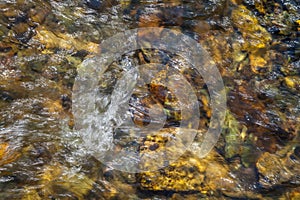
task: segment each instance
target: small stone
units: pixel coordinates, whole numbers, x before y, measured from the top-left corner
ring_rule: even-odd
[[[34,38],[44,45],[45,45],[46,49],[51,49],[58,48],[65,49],[69,50],[74,49],[78,51],[83,50],[85,50],[92,53],[98,53],[100,50],[99,45],[95,43],[86,41],[80,41],[79,39],[75,39],[72,35],[68,34],[59,33],[55,33],[47,30],[46,27],[41,27],[37,29],[37,33],[35,37]]]
[[[37,9],[31,9],[29,12],[29,16],[33,22],[35,22],[41,24],[45,21],[45,19],[47,16],[48,12],[47,10],[39,9],[35,10]]]
[[[2,166],[9,163],[13,162],[18,159],[21,155],[21,153],[19,152],[14,151],[10,146],[8,143],[0,143],[0,166]]]
[[[264,67],[267,63],[267,61],[263,58],[259,56],[251,54],[249,56],[250,61],[250,65],[253,66]]]
[[[296,91],[298,90],[299,92],[300,88],[300,80],[299,76],[287,76],[289,77],[285,77],[284,80],[284,84],[292,91]]]
[[[271,35],[269,34],[265,28],[260,25],[258,20],[255,15],[244,6],[239,6],[232,12],[232,16],[233,25],[241,31],[243,38],[247,41],[244,45],[243,50],[247,50],[248,52],[253,51],[267,47],[272,39]]]

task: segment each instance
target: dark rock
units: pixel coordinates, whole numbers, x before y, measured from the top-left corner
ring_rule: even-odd
[[[61,102],[64,109],[69,110],[71,107],[72,103],[70,98],[65,94],[61,96]]]
[[[297,146],[294,151],[294,155],[300,159],[300,146]]]
[[[14,99],[12,96],[12,95],[5,91],[0,91],[0,100],[1,100],[9,102],[13,101]]]
[[[85,2],[89,8],[96,9],[94,10],[99,10],[102,6],[102,4],[103,2],[99,0],[86,0],[86,2]]]

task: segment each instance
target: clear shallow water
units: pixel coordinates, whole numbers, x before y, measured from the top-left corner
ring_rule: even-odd
[[[297,147],[299,143],[299,47],[298,35],[299,25],[299,6],[296,1],[263,3],[239,2],[247,7],[224,1],[174,1],[170,2],[160,1],[156,3],[145,1],[108,1],[99,3],[98,1],[0,1],[0,8],[0,177],[0,199],[160,199],[241,198],[299,199],[299,154]],[[197,40],[211,55],[221,73],[227,90],[229,115],[225,124],[223,133],[215,149],[220,156],[205,159],[203,162],[211,162],[215,169],[221,171],[225,169],[231,173],[229,177],[215,174],[212,170],[203,173],[207,180],[202,185],[209,187],[198,191],[176,191],[176,185],[165,188],[162,182],[157,182],[158,190],[146,184],[141,185],[141,176],[115,171],[106,167],[93,157],[82,145],[81,141],[73,130],[73,116],[71,111],[72,89],[78,66],[85,60],[99,52],[101,41],[123,30],[146,26],[162,26],[179,30]],[[217,188],[214,184],[223,178],[235,180],[235,185],[225,183]],[[271,157],[274,161],[267,161],[266,157]],[[277,163],[278,168],[269,163]]]

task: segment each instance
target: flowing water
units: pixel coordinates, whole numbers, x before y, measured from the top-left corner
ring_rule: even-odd
[[[298,1],[230,0],[155,0],[111,0],[103,1],[93,0],[51,1],[27,0],[0,0],[0,199],[211,199],[300,199],[300,130],[300,62],[299,57],[300,6]],[[177,121],[146,104],[141,103],[144,97],[148,97],[143,86],[151,87],[150,80],[138,78],[146,75],[152,78],[167,66],[185,72],[178,80],[183,84],[186,77],[191,86],[179,88],[178,92],[187,91],[181,98],[184,106],[188,104],[186,98],[199,99],[200,116],[204,116],[198,126],[206,130],[211,118],[211,100],[209,96],[209,86],[193,76],[183,59],[165,51],[144,49],[126,52],[104,69],[99,69],[104,76],[96,83],[82,79],[78,82],[78,73],[94,73],[85,68],[97,61],[97,56],[107,48],[126,46],[126,40],[103,47],[102,42],[115,35],[131,29],[144,27],[164,27],[188,36],[205,49],[213,60],[223,79],[227,98],[227,109],[222,132],[212,151],[204,158],[193,148],[169,167],[163,156],[156,158],[162,169],[152,172],[127,173],[135,167],[150,167],[146,164],[153,159],[151,152],[159,151],[160,137],[154,134],[150,141],[140,139],[144,125],[132,131],[131,124],[121,124],[126,120],[131,122],[132,113],[137,112],[148,106],[150,115],[154,116],[148,123],[148,130],[155,132],[166,124],[172,139],[172,127],[179,128]],[[198,142],[202,140],[200,135],[185,130],[179,138],[189,144],[191,138]],[[170,145],[170,154],[177,159],[181,151],[171,149],[175,146],[179,148],[182,143]],[[136,72],[136,65],[141,71],[151,63],[160,63],[143,74]],[[189,87],[195,87],[196,95],[189,96]],[[99,149],[110,150],[109,154],[99,155]],[[150,158],[141,159],[150,148]],[[143,37],[147,38],[147,34],[141,31],[139,41]],[[171,108],[164,106],[164,113],[171,112]],[[121,103],[133,106],[124,110]],[[109,166],[121,167],[124,171],[119,171]],[[86,83],[94,87],[79,88]],[[159,98],[150,104],[158,105]],[[108,145],[115,142],[114,150]],[[175,87],[174,82],[168,87]],[[133,88],[140,84],[140,89]],[[76,92],[82,90],[86,94]]]

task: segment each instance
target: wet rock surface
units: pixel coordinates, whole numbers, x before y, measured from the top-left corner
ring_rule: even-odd
[[[300,25],[299,3],[295,1],[250,1],[246,0],[218,1],[119,1],[55,1],[0,1],[0,199],[257,199],[300,199],[300,193],[300,150],[299,146],[300,98],[299,94],[300,86],[299,35]],[[215,147],[207,157],[199,159],[195,149],[187,151],[177,160],[160,170],[133,174],[117,171],[103,165],[84,150],[77,136],[73,134],[72,97],[72,88],[77,72],[77,67],[86,59],[95,55],[101,51],[101,41],[119,32],[132,28],[158,26],[181,31],[192,37],[208,51],[222,75],[227,92],[228,109],[221,137]],[[187,65],[179,58],[164,52],[142,50],[120,59],[119,63],[125,63],[131,59],[132,63],[139,64],[159,62],[167,66]],[[205,113],[200,122],[201,128],[206,129],[211,114],[208,94],[202,79],[197,79],[193,71],[183,71],[187,80],[197,88],[201,113]],[[140,154],[162,152],[169,154],[182,153],[176,148],[166,148],[162,131],[145,138],[137,148]],[[100,83],[99,90],[110,93],[112,88],[106,86],[115,84],[121,73],[118,69],[111,67],[107,74],[108,78]],[[161,80],[156,81],[148,89],[154,93],[169,90],[159,87]],[[152,102],[137,95],[138,106],[147,108]],[[156,99],[168,109],[175,108],[176,104],[167,107],[166,95]],[[146,124],[147,118],[138,116],[135,120],[142,126]],[[151,156],[142,160],[141,165],[145,166],[151,161]],[[175,143],[177,147],[183,146],[180,140]],[[200,133],[195,143],[202,141]],[[179,118],[173,116],[171,124]],[[171,134],[174,139],[177,134]]]

